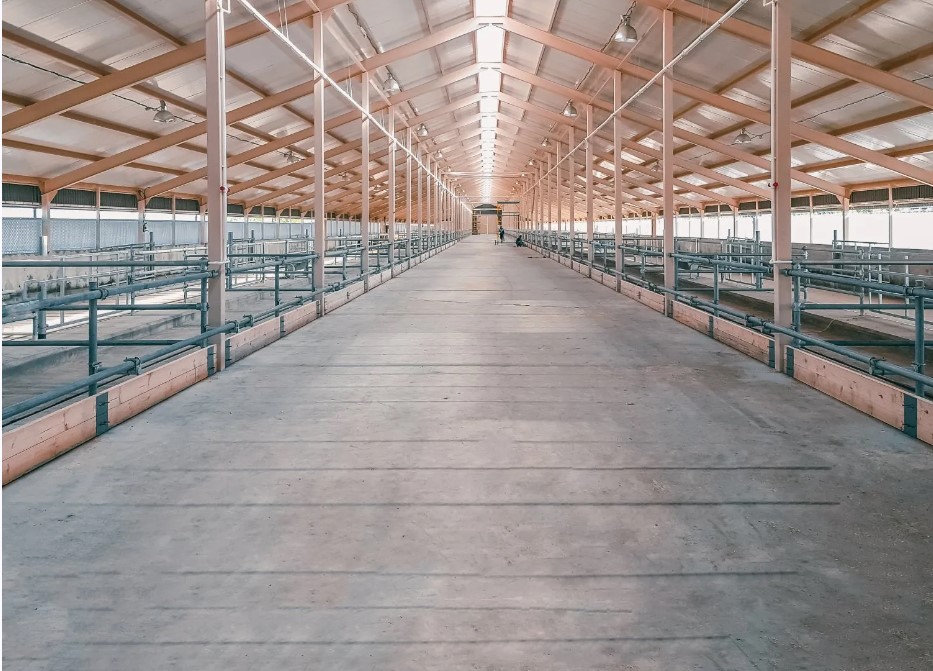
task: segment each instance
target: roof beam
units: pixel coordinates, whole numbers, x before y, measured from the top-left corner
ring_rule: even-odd
[[[841,24],[854,20],[884,4],[887,0],[868,0],[854,10],[846,10],[823,25],[806,31],[802,38],[805,42],[812,43],[830,34]],[[715,93],[724,94],[734,88],[747,79],[767,69],[770,63],[770,56],[765,56],[715,88]],[[856,84],[854,79],[842,79],[837,82],[801,96],[792,101],[792,108],[811,103],[844,90]],[[880,70],[887,71],[895,69],[929,56],[933,54],[933,42],[919,48],[884,61],[876,66]],[[692,100],[688,105],[675,113],[675,119],[680,119],[701,105]],[[735,124],[710,135],[715,138],[735,132],[741,128],[743,124]],[[636,142],[643,139],[643,135],[635,138]],[[685,150],[679,147],[674,153]],[[926,108],[920,108],[925,112]]]
[[[70,149],[14,139],[8,139],[3,142],[4,148],[15,149],[80,160],[91,161],[99,159],[100,155]],[[178,174],[183,171],[177,169],[159,165],[135,162],[126,165],[125,167],[167,174]]]
[[[933,174],[929,171],[854,143],[808,127],[796,122],[791,122],[791,132],[798,137],[883,168],[926,184],[933,182]],[[565,38],[550,34],[513,19],[505,19],[505,28],[555,49],[578,57],[609,69],[620,69],[633,77],[647,81],[656,74],[649,69],[619,60],[602,52],[580,45]],[[725,96],[709,92],[698,87],[675,79],[674,84],[675,92],[735,115],[766,125],[770,125],[770,113]],[[926,89],[932,97],[933,90]]]
[[[720,194],[711,191],[700,186],[689,183],[682,180],[675,179],[673,183],[687,190],[712,200],[733,206],[737,203],[736,199]],[[563,117],[555,112],[542,109],[531,103],[527,103],[511,96],[507,94],[501,94],[499,100],[520,108],[530,113],[543,115],[547,118],[555,121]]]
[[[207,126],[206,122],[200,122],[121,152],[116,153],[104,159],[46,180],[43,190],[49,192],[65,187],[72,183],[84,180],[102,172],[204,134]],[[445,41],[476,29],[478,22],[473,19],[468,19],[435,34],[395,48],[363,61],[361,65],[352,65],[341,69],[331,75],[335,81],[340,82],[359,74],[361,69],[372,70],[396,59],[409,56],[433,45],[438,40]],[[305,82],[227,112],[227,123],[231,124],[248,118],[296,99],[314,94],[314,79]],[[389,103],[394,104],[407,99],[404,92],[391,98]],[[353,119],[359,115],[353,112]]]
[[[258,186],[272,180],[289,174],[302,167],[313,165],[314,157],[276,171],[269,172],[242,183],[236,187],[230,189],[231,194]],[[332,158],[357,149],[362,145],[362,140],[360,139],[345,144],[336,146],[325,151],[325,161]],[[338,174],[352,169],[361,165],[361,158],[350,162],[334,165],[332,169]],[[301,188],[297,184],[313,184],[315,180],[311,179],[290,185],[295,188]],[[387,154],[384,153],[374,154],[371,161],[375,161]],[[377,131],[370,134],[371,140],[378,138],[379,132]],[[272,196],[265,196],[265,197],[272,201]]]
[[[106,120],[72,111],[62,113],[62,117],[82,123],[149,140],[159,138],[157,134],[141,130]],[[3,100],[10,103],[20,105],[29,103],[30,99],[12,94],[4,93]],[[182,143],[178,147],[203,155],[207,153],[205,147],[189,143]],[[252,161],[246,161],[245,165],[262,170],[270,170],[269,166]],[[167,169],[161,172],[183,176],[185,171],[173,169]],[[98,160],[102,158],[86,152],[81,160]],[[37,177],[33,179],[41,189],[44,179]],[[3,142],[7,146],[13,147],[14,138]],[[139,189],[135,187],[124,187],[131,189],[134,193],[138,193]],[[190,197],[190,194],[184,194],[184,197]],[[176,176],[173,180],[182,178]],[[230,180],[230,184],[237,183]],[[181,182],[187,183],[186,179]]]
[[[3,39],[23,47],[100,78],[118,71],[110,66],[97,62],[45,39],[4,21],[2,25]],[[146,95],[158,99],[163,99],[175,106],[190,112],[205,116],[204,108],[193,104],[187,99],[146,83],[136,83],[129,87]],[[4,134],[15,129],[5,127],[6,117],[4,117]],[[43,101],[34,101],[27,109]],[[246,132],[252,132],[248,129],[242,129]]]
[[[26,108],[5,114],[2,120],[3,130],[6,133],[36,122],[107,94],[115,92],[205,57],[205,40],[199,40],[129,67],[103,76],[96,80],[42,100]],[[266,34],[266,27],[256,19],[225,30],[225,44],[229,48]],[[312,15],[314,11],[307,2],[301,1],[285,7],[284,16],[288,22],[299,21]],[[316,4],[322,11],[344,4],[348,0],[317,0]],[[280,21],[283,15],[277,10],[266,15],[270,21]]]
[[[770,170],[770,163],[754,154],[682,129],[674,125],[674,136],[693,145],[702,146],[731,157],[737,161],[745,162],[765,170]],[[576,92],[571,89],[511,66],[503,66],[503,73],[521,79],[527,83],[563,95],[571,95]],[[809,175],[799,170],[793,170],[792,175],[795,180],[841,197],[845,190],[839,185]],[[619,114],[624,118],[656,131],[661,132],[661,121],[626,109]],[[610,104],[597,99],[591,104],[607,112],[612,112]]]
[[[902,98],[933,109],[933,90],[921,85],[808,43],[797,40],[791,40],[791,53],[793,58],[826,68],[850,78],[892,93]],[[682,16],[688,17],[707,25],[723,17],[722,13],[686,0],[643,0],[643,4],[662,10],[671,10]],[[721,29],[743,39],[762,45],[771,46],[771,30],[732,17],[723,24]]]
[[[186,46],[184,41],[123,4],[118,0],[101,0],[118,12],[135,23],[147,29],[177,47]],[[228,67],[226,71],[228,77],[260,95],[265,96],[269,95],[269,91],[260,86]],[[311,118],[299,110],[290,105],[283,105],[284,109],[304,121],[311,123]],[[297,152],[303,151],[297,147],[293,149]]]
[[[724,203],[734,207],[737,201],[731,197],[715,193],[701,186],[677,179],[673,183],[685,190],[718,202]],[[500,101],[519,107],[532,115],[541,115],[553,120],[560,116],[553,112],[543,110],[535,105],[513,97],[507,94],[500,94]],[[521,160],[533,155],[536,150],[540,148],[537,144],[523,138],[516,134],[510,134],[498,128],[497,133],[501,133],[515,142],[527,145],[533,149],[532,154],[520,156]],[[626,180],[631,184],[661,194],[661,189],[650,185],[646,182],[627,177]],[[688,199],[683,202],[696,203]],[[605,161],[607,156],[601,156]],[[631,164],[637,168],[637,164]]]
[[[384,110],[390,105],[396,105],[434,90],[439,86],[445,86],[477,74],[480,65],[472,64],[459,69],[446,75],[439,80],[434,80],[407,90],[391,97],[389,103],[382,102],[373,106],[373,113]],[[246,162],[254,158],[313,136],[313,125],[305,129],[274,140],[261,146],[250,149],[240,154],[228,156],[227,165],[231,167]],[[145,193],[148,198],[176,189],[186,184],[206,177],[206,167],[186,173],[177,178],[154,185],[145,189]],[[358,114],[351,112],[329,119],[325,124],[325,132],[359,119]],[[293,168],[297,169],[297,163]]]
[[[728,185],[764,199],[769,199],[773,196],[769,190],[751,185],[738,179],[733,178],[693,162],[680,158],[675,155],[673,161],[675,165],[685,168],[688,174],[697,174],[712,180],[718,180],[724,185]],[[622,146],[631,151],[658,161],[663,160],[662,152],[650,148],[642,144],[622,139]],[[762,173],[758,179],[765,179],[769,178],[769,173]],[[611,155],[603,155],[606,160],[611,160]],[[717,188],[707,184],[706,188]]]

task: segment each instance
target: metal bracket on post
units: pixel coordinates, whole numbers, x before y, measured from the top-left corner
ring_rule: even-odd
[[[917,407],[917,397],[905,392],[904,400],[903,432],[909,436],[915,438],[917,437],[917,426],[918,422]]]
[[[103,391],[96,396],[95,408],[96,412],[95,435],[99,436],[105,433],[109,430],[109,395],[107,391]]]

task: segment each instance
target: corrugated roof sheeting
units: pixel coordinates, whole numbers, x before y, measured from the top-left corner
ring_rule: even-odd
[[[184,44],[203,39],[202,7],[183,0],[119,0],[129,13],[97,0],[5,0],[4,21],[54,46],[37,50],[5,37],[3,53],[86,83],[100,75],[74,64],[80,58],[102,68],[126,68],[177,48],[174,38]],[[76,155],[111,155],[190,124],[153,124],[152,115],[160,90],[188,102],[190,110],[170,101],[168,107],[180,118],[200,123],[205,93],[204,63],[198,59],[145,80],[154,91],[123,89],[76,106],[69,115],[85,115],[84,122],[55,115],[5,134],[4,161],[7,173],[47,179],[87,164]],[[542,136],[565,140],[567,119],[556,122],[568,96],[524,81],[525,73],[578,92],[572,96],[578,109],[576,140],[582,139],[586,104],[595,97],[601,105],[612,104],[611,72],[580,57],[511,32],[505,38],[503,62],[522,72],[501,77],[501,94],[535,106],[539,112],[500,102],[495,158],[497,169],[521,170],[530,156],[543,158]],[[933,41],[933,4],[928,0],[890,0],[864,13],[864,0],[823,0],[795,4],[794,34],[826,50],[871,65],[880,65],[919,49],[917,60],[899,63],[892,73],[932,88],[933,53],[921,51]],[[933,140],[933,112],[918,110],[916,103],[863,83],[840,84],[847,76],[797,58],[793,67],[792,96],[812,98],[793,110],[794,121],[831,135],[854,128],[843,137],[871,150],[890,151]],[[448,152],[474,157],[480,145],[479,104],[456,105],[476,95],[481,81],[475,74],[432,88],[431,82],[477,60],[477,37],[470,32],[374,70],[372,79],[378,88],[390,70],[405,90],[425,85],[423,93],[397,106],[399,127],[416,115],[428,115],[429,137],[419,141],[426,151],[462,140]],[[354,0],[335,9],[325,45],[325,65],[331,72],[470,20],[473,4],[455,0]],[[606,0],[512,0],[509,4],[511,18],[590,49],[602,50],[624,68],[631,65],[655,72],[660,66],[661,28],[658,10],[640,3],[631,18],[642,39],[635,46],[611,42],[612,33],[629,4]],[[676,68],[677,79],[762,110],[769,108],[770,89],[767,47],[721,30]],[[309,81],[311,70],[268,34],[227,49],[228,110],[262,99],[262,91],[277,92]],[[769,127],[677,93],[678,128],[732,145],[737,127],[744,126],[754,139],[738,148],[768,159]],[[233,155],[255,148],[257,143],[304,129],[311,112],[310,95],[253,115],[229,131],[228,150]],[[204,166],[205,153],[173,146],[137,159],[152,169],[122,166],[97,174],[92,181],[145,189],[181,171],[193,171]],[[806,142],[793,150],[794,165],[823,167],[813,174],[841,185],[901,178],[889,170],[861,163],[849,165],[845,154]],[[4,60],[4,115],[18,108],[15,98],[45,99],[80,86],[62,77]],[[763,171],[717,150],[677,140],[678,156],[738,178]],[[705,0],[699,19],[677,16],[674,42],[680,50],[733,2],[729,0]],[[230,180],[247,180],[286,166],[284,149],[229,168]],[[312,171],[305,169],[237,194],[250,200],[300,181]],[[629,107],[632,113],[660,119],[660,88],[655,86]],[[626,119],[623,135],[657,149],[660,133]],[[350,122],[328,131],[327,149],[360,138],[359,123]],[[770,27],[770,10],[750,1],[736,17],[757,26]],[[288,24],[290,38],[311,53],[310,20]],[[353,110],[335,91],[327,90],[325,104],[330,117]],[[905,162],[933,170],[930,151],[900,156]],[[643,84],[642,78],[623,75],[623,93],[626,98]],[[235,0],[228,25],[242,23],[248,17]],[[95,119],[139,130],[136,134],[95,126]],[[266,13],[290,3],[261,0],[252,3]],[[349,164],[360,157],[354,149],[334,158],[331,164]],[[203,178],[184,186],[183,192],[204,193]],[[717,188],[723,195],[746,197],[735,186]],[[16,147],[14,140],[49,150],[48,154]],[[706,176],[688,176],[685,181],[704,185],[714,181]],[[293,145],[306,156],[311,144],[306,138]],[[496,187],[507,191],[515,180],[501,178]],[[154,29],[130,17],[131,11],[152,22]],[[476,190],[481,180],[468,178],[461,183]],[[359,99],[359,82],[344,84]],[[603,145],[612,135],[608,126],[597,141]],[[374,152],[385,151],[386,142],[374,142]],[[376,105],[383,99],[375,89],[370,96]],[[203,136],[186,142],[203,148]],[[656,176],[637,176],[654,184]],[[597,124],[607,112],[597,111]]]

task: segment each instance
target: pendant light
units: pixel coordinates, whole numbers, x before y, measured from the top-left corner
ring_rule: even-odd
[[[622,43],[626,43],[630,44],[638,41],[638,35],[636,30],[631,24],[631,20],[629,15],[622,16],[622,23],[613,38],[615,42]]]
[[[400,92],[400,86],[398,82],[390,72],[387,78],[384,83],[384,91],[389,94],[394,94]]]
[[[175,115],[168,111],[164,100],[160,100],[160,105],[153,118],[153,121],[160,123],[171,123],[176,121]]]
[[[424,123],[422,123],[417,130],[417,135],[420,137],[427,137],[429,133],[428,129]]]
[[[632,14],[636,6],[636,2],[633,2],[627,12],[621,16],[621,23],[613,38],[615,42],[631,44],[638,41],[638,33],[631,24],[631,20]]]
[[[754,140],[747,132],[745,128],[742,128],[740,132],[736,137],[733,144],[749,144]]]
[[[578,116],[578,112],[574,105],[572,100],[568,101],[562,113],[565,117],[574,118]]]

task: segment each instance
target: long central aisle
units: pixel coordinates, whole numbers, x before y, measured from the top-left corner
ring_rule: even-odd
[[[6,669],[307,669],[342,670],[563,669],[746,671],[770,669],[922,669],[930,659],[931,453],[926,447],[715,342],[535,254],[482,237],[470,239],[4,489],[4,653]]]

